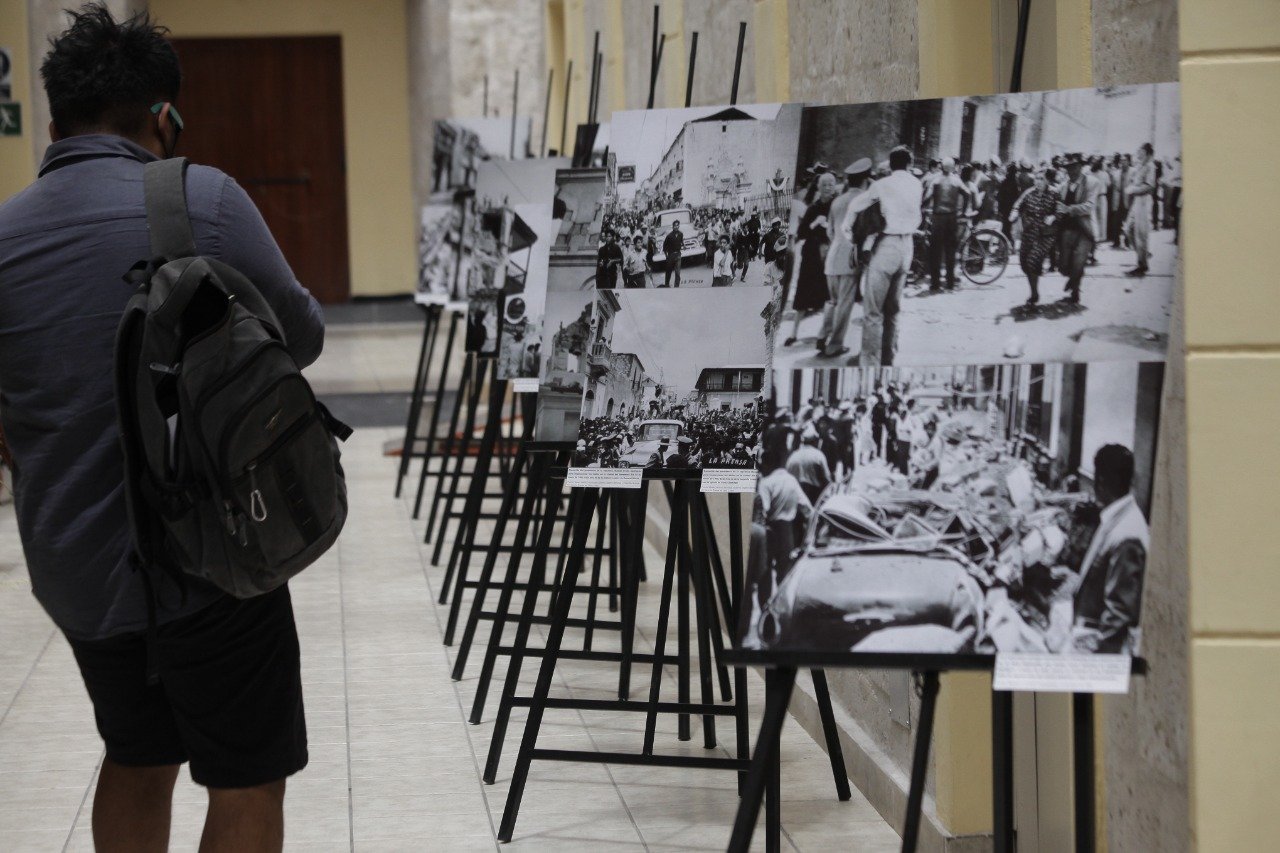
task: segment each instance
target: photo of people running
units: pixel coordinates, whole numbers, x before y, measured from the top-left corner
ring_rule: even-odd
[[[1179,108],[1177,83],[809,108],[802,115],[795,193],[796,223],[790,233],[796,260],[779,293],[781,316],[774,357],[779,368],[1107,360],[1164,358],[1177,262],[1181,199]]]
[[[771,412],[762,431],[760,475],[753,511],[740,644],[747,649],[823,652],[1008,653],[1138,653],[1143,580],[1150,543],[1148,520],[1163,364],[1156,362],[1106,362],[1088,364],[1011,364],[930,368],[806,369],[775,373]]]
[[[597,285],[600,289],[762,286],[773,284],[779,277],[770,271],[781,241],[785,241],[792,212],[793,177],[802,106],[776,104],[616,112],[610,127],[616,155],[616,194],[605,215],[599,254]]]

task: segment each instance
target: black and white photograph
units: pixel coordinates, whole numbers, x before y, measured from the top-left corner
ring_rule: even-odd
[[[548,290],[540,350],[539,381],[536,406],[535,439],[548,442],[571,442],[577,439],[581,416],[582,400],[587,378],[587,360],[595,301],[595,290],[572,289],[568,290]]]
[[[803,111],[796,176],[799,219],[793,232],[794,258],[779,297],[783,309],[776,344],[777,368],[1116,360],[1164,360],[1177,264],[1181,195],[1180,112],[1178,84],[1169,83],[807,108]]]
[[[556,172],[569,162],[561,158],[535,158],[517,161],[493,159],[483,162],[477,171],[475,190],[477,220],[481,228],[494,233],[478,235],[479,245],[492,245],[493,252],[476,251],[473,255],[477,262],[466,272],[466,296],[468,305],[467,350],[498,357],[497,376],[503,379],[536,377],[546,290],[547,258],[557,232],[552,214]]]
[[[557,235],[550,249],[550,265],[563,269],[578,268],[590,271],[580,280],[575,280],[572,272],[556,276],[557,284],[549,289],[595,289],[597,275],[608,266],[602,264],[600,255],[601,237],[606,210],[613,192],[613,183],[609,170],[602,168],[559,169],[556,174],[553,202],[553,217],[557,223]]]
[[[552,214],[555,238],[549,249],[546,286],[545,314],[540,349],[540,361],[535,438],[540,441],[571,442],[577,439],[587,375],[586,356],[594,305],[599,240],[611,179],[606,168],[561,169],[556,172]]]
[[[760,478],[753,510],[740,644],[743,649],[808,653],[1138,653],[1145,564],[1150,546],[1149,520],[1163,362],[1096,362],[862,369],[803,369],[776,373],[772,412],[762,436]]]
[[[526,116],[513,119],[495,117],[439,119],[434,123],[431,182],[431,193],[419,216],[419,276],[415,298],[421,304],[460,304],[466,299],[462,271],[472,251],[470,241],[477,233],[475,197],[468,191],[475,188],[481,164],[496,159],[514,160],[528,157],[531,120]]]
[[[802,106],[794,103],[614,112],[611,124],[617,190],[604,224],[600,252],[607,265],[601,288],[658,288],[771,285],[780,280],[779,250],[784,246],[790,217]]]
[[[585,359],[586,381],[581,401],[582,412],[572,464],[576,467],[669,469],[754,468],[766,385],[766,324],[770,295],[766,288],[744,288],[732,290],[692,289],[672,291],[597,290]]]

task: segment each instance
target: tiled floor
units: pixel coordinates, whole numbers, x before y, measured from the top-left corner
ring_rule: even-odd
[[[517,710],[509,731],[497,785],[485,786],[478,777],[490,739],[496,692],[492,693],[486,723],[473,727],[466,722],[483,647],[477,643],[466,680],[451,681],[452,653],[441,641],[446,610],[434,604],[444,569],[429,566],[430,550],[420,544],[423,525],[410,519],[410,505],[391,497],[395,464],[381,450],[397,429],[360,429],[344,450],[351,503],[350,521],[337,547],[291,584],[301,636],[311,762],[289,785],[286,810],[288,847],[308,851],[632,850],[724,850],[737,801],[732,773],[585,764],[534,764],[512,844],[499,846],[494,840],[525,715]],[[31,596],[11,507],[0,507],[0,851],[91,850],[89,818],[101,748],[69,648]],[[825,754],[794,724],[784,732],[784,849],[896,851],[898,838],[856,791],[852,802],[836,802]],[[566,748],[639,751],[644,716],[550,711],[538,743]],[[334,378],[371,390],[402,390],[400,369],[382,335],[354,332],[329,336],[330,345],[367,353],[362,365],[316,377],[318,390],[336,391]],[[183,774],[175,800],[172,850],[195,850],[203,820],[204,796]],[[607,665],[582,663],[558,668],[554,695],[609,696],[617,673]],[[657,748],[672,753],[705,754],[696,724],[692,743],[677,742],[674,718],[663,718]],[[647,647],[657,608],[657,582],[642,587],[639,645]],[[757,718],[762,683],[752,674],[751,683]],[[651,551],[645,555],[654,577],[661,558]],[[535,667],[526,664],[523,684],[531,688]],[[647,682],[647,668],[640,668],[633,683]],[[733,740],[726,720],[720,740]]]

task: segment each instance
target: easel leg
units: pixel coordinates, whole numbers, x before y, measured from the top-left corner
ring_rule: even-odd
[[[590,577],[590,590],[588,594],[587,624],[584,630],[583,650],[590,651],[594,637],[594,624],[596,616],[602,567],[602,560],[606,535],[610,533],[610,523],[614,492],[603,491],[596,514],[597,524],[592,571]]]
[[[443,492],[448,475],[449,465],[453,458],[455,445],[458,440],[457,433],[460,418],[466,402],[470,400],[473,377],[473,358],[466,356],[450,416],[448,428],[440,456],[441,460],[437,475],[437,481],[430,512],[424,535],[424,542],[430,542],[434,532],[440,498]]]
[[[419,518],[426,487],[426,481],[430,473],[429,468],[436,442],[436,432],[439,422],[440,409],[443,404],[449,369],[458,322],[458,314],[451,314],[451,320],[440,370],[440,378],[432,408],[431,420],[428,429],[422,467],[416,492],[412,517],[415,519]],[[441,456],[441,472],[447,458],[447,452]],[[457,409],[457,401],[455,401],[455,412]]]
[[[625,501],[618,499],[610,502],[611,515],[608,584],[608,593],[607,604],[610,612],[618,612],[618,607],[620,545],[621,529],[624,523],[624,515]]]
[[[690,519],[691,502],[688,495],[689,486],[681,481],[675,489],[682,494],[678,510],[683,516],[680,535],[677,539],[678,546],[676,603],[677,607],[677,698],[681,704],[690,702],[691,653],[690,640],[690,573],[687,525]],[[678,741],[687,741],[691,739],[691,721],[689,713],[679,713],[678,718]]]
[[[565,628],[571,609],[574,589],[581,569],[596,502],[595,490],[583,490],[573,538],[573,554],[566,566],[561,586],[555,591],[555,614],[548,630],[546,646],[542,659],[537,682],[529,709],[522,741],[498,834],[499,841],[508,842],[512,838],[538,734],[550,689]]]
[[[741,496],[737,493],[728,493],[730,565],[730,598],[731,610],[726,615],[732,633],[740,631],[742,616],[740,608],[750,605],[744,590],[743,565]],[[749,719],[747,701],[747,672],[745,667],[734,667],[735,728],[737,757],[743,759],[749,758]],[[746,772],[738,773],[738,789],[741,796],[745,790]]]
[[[513,644],[513,651],[509,660],[498,712],[487,758],[483,781],[488,784],[494,783],[507,727],[509,722],[523,661],[523,650],[527,647],[539,594],[545,583],[548,553],[563,480],[548,478],[548,497],[544,505],[544,520],[534,557]],[[496,654],[496,645],[491,645],[486,654]],[[576,508],[576,493],[571,503],[571,510]]]
[[[491,547],[487,550],[465,625],[462,639],[456,654],[452,676],[454,680],[462,680],[470,650],[491,582],[499,551],[498,546],[502,544],[509,518],[514,515],[519,488],[520,475],[527,461],[527,455],[522,449],[517,452],[512,469],[512,475],[507,478],[501,506],[495,524]],[[451,630],[456,624],[457,614],[461,606],[463,588],[474,543],[476,526],[473,522],[469,529],[448,622]],[[483,494],[486,487],[488,465],[485,464],[484,476],[474,475],[468,501],[467,513],[478,516],[483,503]],[[453,631],[447,629],[445,645],[451,644]]]
[[[934,671],[925,671],[923,676],[920,712],[914,749],[909,791],[901,848],[904,853],[914,853],[918,841],[924,792],[928,770],[928,763],[939,682],[938,673]],[[814,670],[815,676],[821,670]]]
[[[443,495],[444,501],[439,534],[434,546],[432,565],[438,565],[446,538],[455,497],[458,493],[460,480],[465,471],[476,423],[480,400],[483,394],[488,364],[487,360],[477,360],[473,393],[469,397],[467,416],[448,490]],[[446,573],[443,588],[448,587],[453,565]],[[455,538],[459,537],[465,532],[460,529],[455,533]],[[470,473],[474,478],[475,466],[474,462]]]
[[[782,667],[765,671],[766,697],[764,715],[758,737],[755,752],[752,757],[728,848],[729,853],[748,853],[752,836],[769,780],[780,754],[780,736],[785,719],[796,675],[795,667]]]
[[[528,488],[517,525],[515,547],[509,559],[487,645],[469,721],[475,725],[481,722],[488,691],[512,599],[526,540],[537,503],[536,496],[545,486],[547,454],[538,454],[531,460]],[[479,611],[473,611],[477,625],[479,620]]]
[[[843,754],[827,681],[824,670],[816,668],[810,670],[815,692],[815,699],[820,713],[826,746],[839,800],[846,801],[851,800],[851,793],[843,758]]]
[[[1095,784],[1094,725],[1094,695],[1085,693],[1074,693],[1072,698],[1075,811],[1076,853],[1093,853],[1096,847]]]
[[[438,312],[435,308],[427,308],[425,314],[422,341],[406,425],[406,433],[402,447],[395,488],[394,497],[400,498],[404,479],[407,474],[417,441],[417,432],[427,384],[429,380],[430,364],[436,335]]]
[[[693,539],[689,573],[693,585],[695,626],[697,642],[700,702],[712,705],[716,700],[712,677],[712,673],[720,658],[718,653],[713,659],[711,638],[713,634],[720,640],[719,622],[711,616],[716,606],[710,589],[713,585],[708,567],[707,542],[703,519],[700,515],[695,515],[692,525]],[[702,719],[704,748],[713,749],[716,745],[715,716],[711,714],[704,714]],[[723,651],[717,647],[717,652]]]
[[[1015,853],[1013,798],[1013,692],[992,690],[993,826],[994,853]]]
[[[444,641],[445,645],[452,645],[464,597],[470,561],[482,511],[492,463],[501,434],[501,404],[507,382],[493,377],[490,381],[490,403],[485,431],[480,443],[470,479],[467,496],[450,557],[450,575],[456,563],[456,580],[447,621]],[[497,518],[492,551],[501,545],[507,521],[514,506],[514,502]],[[476,590],[475,600],[483,605],[487,578],[484,587]]]
[[[653,752],[657,720],[657,704],[660,699],[662,677],[666,655],[666,642],[679,553],[678,543],[684,534],[683,526],[687,516],[682,499],[683,495],[683,483],[676,486],[671,502],[672,506],[671,527],[669,532],[657,627],[654,639],[654,658],[651,673],[649,697],[650,708],[647,712],[643,749],[643,754],[650,756]]]
[[[638,598],[638,587],[644,561],[643,548],[644,527],[648,493],[648,484],[642,484],[635,497],[626,529],[627,539],[620,564],[622,589],[621,597],[622,620],[621,645],[622,655],[619,678],[619,698],[624,701],[630,698],[631,671],[634,649],[635,627]]]

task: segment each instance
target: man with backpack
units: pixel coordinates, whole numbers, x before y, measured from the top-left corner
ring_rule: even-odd
[[[290,515],[274,490],[288,485],[276,459],[255,458],[220,497],[226,508],[226,540],[217,526],[200,542],[180,542],[178,521],[204,513],[213,497],[205,475],[155,495],[155,448],[180,470],[195,429],[219,419],[242,432],[227,445],[247,453],[244,429],[275,429],[282,412],[304,412],[289,429],[291,440],[306,435],[323,458],[332,439],[298,370],[317,359],[325,333],[319,305],[295,278],[251,199],[229,176],[203,166],[167,170],[178,186],[154,182],[147,164],[173,155],[183,125],[176,106],[181,77],[175,50],[144,14],[119,23],[102,6],[86,6],[54,41],[40,69],[50,104],[52,139],[34,184],[0,205],[0,418],[13,456],[17,518],[34,594],[73,647],[106,749],[93,806],[93,837],[97,850],[166,850],[173,787],[182,762],[210,796],[201,850],[279,850],[282,845],[284,780],[308,763],[298,644],[288,587],[264,574],[259,588],[230,596],[218,574],[237,562],[235,541],[264,547],[267,528]],[[146,342],[133,375],[116,360],[117,329],[128,304],[148,330],[162,328],[156,295],[165,291],[191,301],[185,318],[205,308],[209,339],[254,331],[290,399],[261,396],[251,426],[212,411],[194,420],[173,389],[192,378],[196,336],[173,349],[187,363],[148,363]],[[196,258],[123,276],[138,261],[152,258],[166,229],[186,234],[191,246],[165,259]],[[142,398],[160,401],[151,430],[133,436],[144,459],[129,459],[120,437],[131,432],[129,413]],[[172,206],[184,203],[189,217],[164,223],[149,207],[161,189]],[[244,300],[229,298],[224,284],[241,276],[253,285]],[[294,447],[253,435],[280,458],[294,458]],[[219,386],[251,386],[254,379],[227,375]],[[137,533],[151,525],[158,538],[143,545]],[[267,321],[245,313],[256,298]],[[148,476],[125,485],[136,465]],[[315,527],[317,520],[294,513],[293,521]],[[330,510],[325,529],[342,525]],[[138,396],[117,395],[116,383]],[[159,570],[180,563],[182,572]]]

